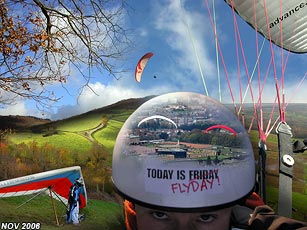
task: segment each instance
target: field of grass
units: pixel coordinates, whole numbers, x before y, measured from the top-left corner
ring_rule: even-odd
[[[33,140],[40,145],[51,144],[59,148],[64,148],[70,149],[77,152],[87,152],[91,148],[92,144],[90,140],[86,138],[87,132],[95,128],[100,125],[104,116],[109,117],[109,119],[104,127],[93,134],[93,138],[99,143],[104,146],[107,151],[112,154],[114,143],[115,145],[115,140],[118,133],[125,120],[127,119],[132,112],[132,109],[127,111],[114,111],[114,114],[94,114],[87,116],[77,117],[74,119],[70,119],[65,122],[61,121],[56,123],[52,125],[53,128],[48,127],[54,130],[57,132],[51,135],[45,135],[47,131],[41,133],[23,132],[14,133],[9,136],[10,141],[16,144],[25,143],[27,144],[33,142]]]
[[[120,129],[124,123],[131,113],[126,111],[122,114],[116,115],[111,116],[106,125],[103,129],[99,130],[93,134],[94,139],[104,146],[107,151],[111,154],[112,154],[116,139],[118,133]],[[109,163],[111,166],[111,160]]]
[[[84,137],[75,133],[67,132],[61,132],[60,130],[60,132],[54,135],[46,136],[45,138],[42,134],[24,133],[20,133],[12,134],[10,137],[10,141],[17,144],[24,143],[29,144],[34,141],[39,145],[44,145],[47,143],[55,146],[58,148],[69,149],[73,151],[80,152],[84,152],[88,151],[91,147],[91,143]]]
[[[41,195],[29,201],[30,196],[25,196],[0,199],[0,222],[15,222],[20,223],[24,222],[39,223],[42,230],[54,230],[59,229],[68,230],[75,229],[75,227],[65,223],[65,208],[63,204],[53,199],[58,221],[60,225],[58,226],[51,201],[49,197],[45,195]],[[114,202],[110,202],[92,199],[89,199],[87,207],[79,212],[85,214],[86,218],[77,229],[92,230],[96,229],[113,230],[124,229],[123,216],[122,212],[124,208],[119,204]],[[306,211],[307,196],[297,193],[293,193],[293,218],[306,221]],[[277,212],[278,207],[278,189],[270,186],[267,189],[268,204]]]
[[[56,122],[55,124],[54,124],[57,129],[60,130],[68,132],[76,132],[84,130],[88,130],[92,129],[96,127],[100,124],[102,120],[103,114],[98,114],[94,113],[96,114],[90,114],[86,116],[77,117],[74,119],[70,119],[63,121]]]
[[[307,206],[306,208],[307,200],[307,195],[301,194],[302,193],[293,192],[293,203],[292,207],[293,207],[292,217],[295,219],[301,220],[303,221],[307,221]],[[267,189],[267,193],[268,205],[274,209],[277,213],[278,207],[278,189],[274,187],[270,186],[268,186]]]
[[[0,222],[11,222],[24,223],[28,222],[32,223],[35,222],[40,224],[42,230],[52,230],[61,229],[66,230],[75,229],[75,227],[65,223],[65,218],[66,210],[63,204],[53,199],[55,209],[57,215],[54,214],[53,206],[49,197],[45,195],[40,195],[29,201],[30,197],[26,196],[7,198],[0,198]],[[87,207],[79,211],[80,213],[85,214],[85,219],[78,228],[86,230],[96,229],[113,230],[124,229],[123,225],[122,206],[117,203],[91,199],[89,199]],[[59,226],[57,225],[56,216],[59,223]]]
[[[41,146],[48,144],[53,145],[59,148],[67,148],[74,151],[82,152],[86,152],[92,147],[92,143],[86,136],[88,131],[91,131],[101,124],[103,117],[108,117],[107,124],[101,129],[93,133],[94,140],[104,146],[111,155],[117,134],[124,122],[132,112],[134,110],[114,110],[113,113],[103,114],[90,114],[86,116],[77,117],[64,122],[60,121],[48,126],[42,128],[40,133],[24,132],[17,132],[9,136],[9,140],[16,144],[24,143],[29,144],[34,141]],[[51,230],[60,229],[75,229],[74,226],[65,224],[65,208],[62,203],[54,200],[57,216],[61,226],[57,226],[57,223],[49,196],[39,196],[18,208],[17,207],[27,201],[31,197],[25,196],[20,197],[0,198],[0,223],[9,221],[19,222],[37,222],[41,224],[41,229]],[[111,230],[124,229],[122,214],[122,206],[117,203],[93,199],[88,199],[88,205],[81,212],[86,214],[86,220],[77,229],[98,229]],[[49,130],[57,132],[51,135],[44,136]],[[111,157],[108,163],[111,166]]]

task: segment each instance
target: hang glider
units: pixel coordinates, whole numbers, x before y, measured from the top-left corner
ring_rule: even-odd
[[[276,0],[244,0],[246,1],[238,0],[225,0],[240,16],[244,20],[256,30],[263,35],[263,36],[277,45],[285,49],[295,53],[307,53],[307,4],[305,1],[293,0],[284,1]]]
[[[58,199],[62,202],[67,206],[70,187],[72,186],[76,179],[81,178],[83,179],[81,170],[81,166],[73,166],[44,172],[11,179],[3,181],[0,181],[0,198],[7,197],[27,195],[36,194],[41,193],[45,191],[48,195],[52,194],[48,190],[52,191],[56,196],[52,198]],[[87,195],[85,185],[80,188],[80,199],[81,201],[80,208],[84,208],[87,203]]]

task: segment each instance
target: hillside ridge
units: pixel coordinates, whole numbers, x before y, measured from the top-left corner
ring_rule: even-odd
[[[132,98],[121,100],[112,104],[99,108],[95,109],[76,115],[66,118],[58,120],[52,121],[54,120],[40,118],[32,116],[12,115],[0,116],[0,130],[12,129],[18,131],[25,131],[37,126],[45,125],[50,123],[51,124],[55,122],[63,121],[67,121],[82,116],[94,113],[102,113],[109,110],[124,109],[131,109],[135,110],[137,108],[142,104],[155,96],[147,96],[142,98]]]

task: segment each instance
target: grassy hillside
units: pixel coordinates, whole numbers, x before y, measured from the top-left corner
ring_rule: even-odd
[[[0,214],[0,222],[18,222],[16,223],[28,222],[32,223],[35,222],[40,224],[42,230],[71,229],[75,229],[75,227],[71,225],[67,225],[65,222],[65,216],[66,212],[63,204],[53,199],[56,215],[55,215],[52,203],[49,197],[41,195],[30,201],[28,200],[32,197],[27,196],[8,198],[0,198],[0,205],[1,209]],[[92,230],[96,229],[113,230],[124,229],[123,225],[122,208],[118,203],[91,199],[89,199],[87,207],[80,211],[80,213],[85,214],[85,221],[77,229]],[[59,224],[57,226],[57,219]]]
[[[78,160],[80,164],[90,157],[93,145],[97,143],[111,155],[117,134],[124,122],[136,108],[151,97],[139,99],[131,99],[119,102],[115,104],[83,114],[62,120],[56,121],[33,122],[32,118],[28,119],[25,117],[15,117],[10,124],[16,124],[11,126],[15,131],[10,133],[5,139],[10,143],[16,145],[21,145],[24,143],[30,146],[40,146],[44,147],[53,146],[65,153],[65,149],[73,152],[78,155]],[[73,229],[73,226],[67,225],[57,227],[51,203],[50,198],[46,196],[39,196],[16,210],[19,205],[27,201],[31,197],[20,197],[0,199],[0,222],[11,221],[23,222],[36,221],[42,224],[42,229]],[[106,199],[102,200],[94,197],[102,197],[90,191],[88,205],[82,212],[86,214],[86,219],[79,229],[111,229],[123,229],[122,222],[122,209],[121,205],[111,199],[105,194]],[[55,201],[57,213],[61,224],[65,223],[63,216],[65,214],[65,210],[62,204]],[[85,179],[88,183],[89,178],[100,181],[99,177],[95,178],[95,171],[88,175],[83,172]],[[25,123],[23,129],[15,129],[19,122]],[[107,160],[107,167],[111,167],[111,156]],[[3,121],[14,117],[1,117]],[[100,174],[97,170],[96,174]]]
[[[50,120],[46,119],[42,119],[34,117],[28,116],[15,116],[9,115],[11,116],[0,116],[0,130],[10,129],[20,131],[24,131],[35,125],[42,125],[51,122]]]
[[[124,122],[128,117],[138,106],[152,97],[138,99],[131,99],[119,102],[115,104],[91,111],[80,115],[57,121],[51,121],[38,119],[34,122],[32,116],[28,120],[24,117],[18,116],[0,116],[0,124],[8,123],[12,128],[17,127],[22,123],[24,128],[20,132],[19,128],[9,136],[10,140],[14,143],[29,143],[34,140],[40,144],[50,143],[60,147],[65,147],[69,149],[84,151],[90,149],[91,142],[88,138],[89,135],[93,136],[93,139],[105,146],[108,151],[112,153],[114,142],[118,131]],[[303,139],[307,138],[307,104],[289,104],[287,108],[287,122],[292,129],[293,139]],[[246,128],[250,125],[252,110],[252,105],[246,105],[245,111]],[[264,105],[265,126],[271,111],[271,105]],[[277,139],[276,135],[270,135],[267,142],[277,143]],[[251,137],[256,143],[258,139],[258,136],[255,132]],[[107,121],[104,127],[97,128],[102,124],[102,120],[106,117]],[[277,118],[276,110],[271,122]],[[253,130],[257,129],[255,121],[253,124]],[[273,129],[271,134],[275,134],[275,129]],[[10,117],[12,120],[8,121]],[[7,128],[9,125],[5,125]]]
[[[287,124],[291,127],[294,138],[299,138],[303,139],[307,138],[307,104],[301,104],[288,104],[286,108],[286,120]],[[276,120],[278,125],[279,113],[277,104],[273,109],[273,104],[263,104],[262,114],[264,125],[263,123],[264,130],[265,130],[269,121],[273,124]],[[244,108],[244,113],[246,122],[245,123],[247,129],[248,129],[252,119],[253,113],[253,108],[252,104],[246,104]],[[255,120],[253,123],[253,129],[257,131],[257,125]],[[270,133],[275,134],[275,131],[276,125]],[[233,110],[232,104],[227,106]],[[260,112],[258,107],[259,118],[260,120]]]
[[[9,135],[9,140],[16,144],[23,143],[30,143],[34,141],[41,145],[48,143],[61,148],[65,148],[73,150],[77,152],[83,152],[89,150],[93,142],[96,141],[107,149],[111,154],[117,133],[124,122],[134,110],[147,100],[153,97],[152,96],[143,98],[126,100],[98,109],[93,110],[83,114],[65,119],[56,121],[52,121],[37,119],[37,121],[33,123],[33,118],[29,118],[18,116],[17,117],[11,116],[0,116],[0,122],[7,122],[6,128],[11,128],[16,130]],[[20,123],[24,124],[22,130],[16,128]],[[102,125],[104,117],[106,119],[106,123]],[[11,117],[12,120],[8,122]]]

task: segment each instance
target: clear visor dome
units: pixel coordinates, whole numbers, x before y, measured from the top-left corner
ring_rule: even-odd
[[[118,135],[114,149],[112,167],[112,179],[117,190],[125,197],[134,202],[149,206],[171,209],[190,209],[207,208],[230,204],[244,197],[252,191],[255,181],[255,165],[252,147],[245,130],[236,116],[227,107],[212,99],[201,94],[182,92],[162,95],[149,100],[137,109],[126,121]]]

